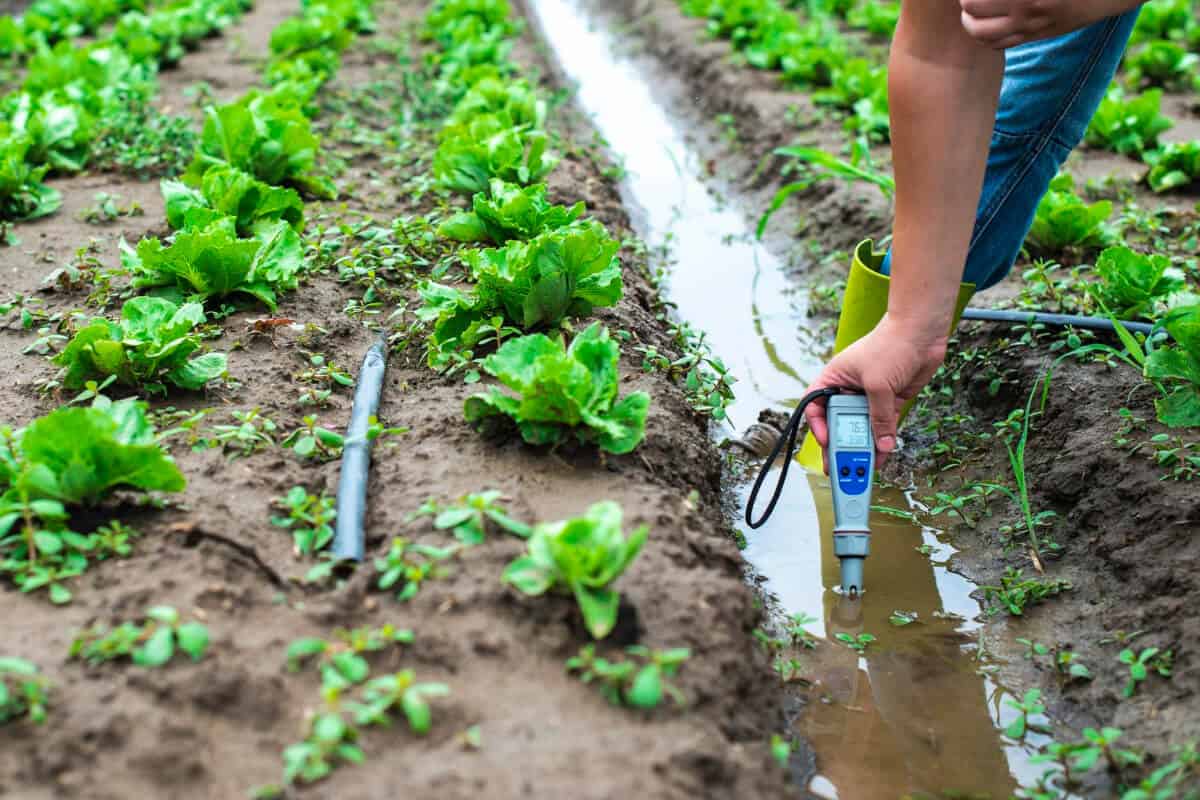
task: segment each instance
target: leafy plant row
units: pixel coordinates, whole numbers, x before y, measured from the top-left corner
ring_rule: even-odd
[[[121,117],[130,106],[148,107],[157,91],[156,74],[160,66],[172,63],[203,38],[231,24],[249,5],[249,0],[190,0],[166,6],[148,15],[133,10],[124,16],[109,36],[81,48],[64,39],[52,48],[44,38],[35,38],[29,52],[27,74],[21,87],[0,100],[0,210],[0,221],[11,222],[52,214],[61,204],[60,193],[42,182],[47,173],[74,173],[85,169],[110,119]],[[87,15],[83,4],[71,4],[63,8]]]
[[[34,0],[21,16],[6,15],[0,16],[0,58],[22,57],[42,45],[52,45],[61,40],[95,33],[105,23],[128,11],[146,11],[146,0]]]
[[[0,568],[23,592],[48,587],[53,602],[69,602],[71,594],[62,581],[81,573],[94,560],[128,553],[129,534],[116,523],[86,536],[69,529],[70,509],[97,504],[117,490],[181,492],[187,483],[146,417],[146,404],[134,398],[113,402],[99,394],[98,381],[119,381],[143,392],[164,392],[168,385],[197,390],[225,372],[225,355],[203,352],[201,340],[208,325],[205,302],[242,293],[273,308],[277,292],[295,289],[304,261],[298,232],[303,226],[303,204],[295,190],[272,184],[290,181],[324,191],[325,183],[311,175],[319,145],[303,109],[330,71],[286,67],[291,60],[336,66],[336,55],[312,56],[332,46],[323,31],[369,28],[369,3],[358,1],[306,5],[298,23],[280,26],[290,35],[273,39],[275,75],[304,73],[303,81],[280,78],[271,92],[253,91],[234,103],[209,109],[198,149],[183,182],[164,181],[170,224],[179,230],[167,244],[153,237],[125,250],[124,261],[133,277],[132,289],[150,289],[151,295],[130,297],[123,305],[117,323],[98,316],[79,328],[53,361],[63,367],[61,383],[68,388],[85,390],[75,402],[92,399],[91,407],[63,407],[18,430],[0,428]]]

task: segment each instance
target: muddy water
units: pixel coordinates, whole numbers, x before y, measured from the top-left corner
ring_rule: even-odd
[[[828,479],[795,471],[775,516],[763,529],[748,535],[747,557],[784,610],[819,618],[808,630],[828,640],[802,655],[804,677],[813,684],[795,732],[811,743],[817,754],[817,771],[806,788],[819,797],[862,800],[919,796],[1010,797],[1017,783],[1037,774],[1028,748],[1006,740],[1000,731],[1014,713],[1003,704],[1009,695],[986,676],[993,665],[980,647],[979,604],[969,596],[975,587],[944,567],[952,551],[931,531],[884,512],[876,513],[864,596],[853,602],[834,593],[839,569],[830,538],[833,522]],[[744,213],[715,199],[682,112],[689,100],[649,63],[614,49],[617,37],[572,0],[528,0],[566,77],[577,84],[577,99],[627,170],[623,193],[641,235],[650,245],[668,248],[672,262],[664,291],[681,316],[699,329],[740,380],[730,418],[738,430],[752,423],[762,408],[789,409],[821,366],[818,352],[806,340],[803,300],[785,278],[778,260],[754,241]],[[878,640],[861,656],[834,640],[837,633],[872,633]],[[911,500],[896,491],[878,494],[876,504],[906,510]],[[916,613],[917,622],[900,628],[888,623],[894,610]]]

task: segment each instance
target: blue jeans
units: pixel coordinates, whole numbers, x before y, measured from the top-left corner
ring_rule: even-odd
[[[983,289],[998,283],[1008,274],[1021,249],[1039,203],[1051,181],[1072,150],[1079,144],[1115,73],[1136,22],[1137,9],[1057,38],[1030,43],[1006,51],[1006,66],[980,203],[963,279]],[[881,269],[890,274],[890,251]]]

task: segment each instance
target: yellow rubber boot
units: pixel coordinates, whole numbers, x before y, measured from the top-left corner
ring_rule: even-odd
[[[872,240],[865,240],[855,249],[847,282],[834,347],[835,356],[873,330],[887,310],[890,278],[878,271],[886,254],[875,252]],[[819,473],[823,472],[822,449],[810,432],[805,438],[798,460],[805,469]],[[950,333],[956,328],[963,312],[975,291],[975,284],[964,283],[961,288]],[[911,402],[902,409],[900,421],[905,417],[912,406]]]

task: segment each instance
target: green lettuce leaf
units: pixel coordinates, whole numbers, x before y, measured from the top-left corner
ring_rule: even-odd
[[[434,155],[432,170],[435,179],[440,186],[449,190],[473,194],[488,191],[491,179],[498,178],[507,182],[528,185],[542,180],[556,165],[557,159],[547,155],[546,133],[515,124],[505,113],[479,115],[466,122],[443,128],[441,141]]]
[[[570,208],[550,203],[546,198],[547,190],[545,183],[523,187],[494,179],[489,183],[489,194],[477,193],[473,199],[473,210],[455,215],[442,223],[438,230],[439,235],[459,242],[490,242],[500,245],[514,239],[527,240],[544,232],[564,227],[579,219],[586,209],[581,201]]]
[[[199,191],[179,181],[165,180],[161,182],[169,224],[176,229],[189,229],[205,227],[216,219],[227,216],[235,219],[239,236],[250,236],[264,224],[283,220],[298,232],[303,229],[304,215],[303,201],[294,189],[271,186],[238,169],[231,167],[215,167],[205,171]]]
[[[11,221],[27,220],[51,214],[61,206],[62,198],[60,191],[46,185],[42,181],[50,166],[31,167],[26,158],[31,142],[24,136],[17,135],[0,138],[0,219]]]
[[[638,391],[617,402],[619,347],[600,324],[595,323],[575,337],[569,348],[564,348],[562,341],[537,334],[508,341],[483,362],[483,369],[520,396],[516,399],[494,387],[467,399],[464,410],[468,423],[489,424],[500,418],[512,419],[526,442],[537,445],[558,444],[571,436],[585,442],[593,442],[606,451],[619,454],[631,452],[643,439],[650,397]]]
[[[1200,427],[1200,304],[1174,308],[1161,320],[1175,344],[1158,347],[1148,355],[1144,368],[1145,377],[1165,383],[1167,394],[1155,402],[1159,421],[1171,427]]]
[[[1068,247],[1091,248],[1102,247],[1111,242],[1115,235],[1106,223],[1112,212],[1112,202],[1105,200],[1088,205],[1074,193],[1074,180],[1070,175],[1060,174],[1051,183],[1048,191],[1037,207],[1035,218],[1028,234],[1028,242],[1041,252],[1058,254]]]
[[[1155,305],[1184,286],[1183,274],[1172,266],[1167,256],[1139,254],[1121,245],[1103,250],[1094,268],[1101,281],[1091,286],[1092,293],[1106,308],[1120,318],[1129,319],[1140,317],[1153,318]]]

